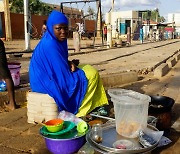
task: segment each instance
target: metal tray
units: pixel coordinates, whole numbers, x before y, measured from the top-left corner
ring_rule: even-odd
[[[104,124],[102,126],[102,135],[103,141],[100,143],[95,142],[91,137],[91,131],[86,135],[86,139],[89,144],[96,150],[101,153],[105,154],[106,153],[129,153],[127,154],[134,153],[142,153],[151,151],[157,147],[158,143],[159,142],[157,142],[150,147],[146,148],[145,148],[139,143],[138,138],[126,138],[120,135],[116,132],[116,129],[115,122],[110,122],[112,123]],[[121,139],[125,139],[130,141],[133,142],[135,149],[119,149],[113,148],[113,143],[118,140],[120,140]],[[148,125],[148,128],[153,130],[158,131],[158,129],[150,125]]]

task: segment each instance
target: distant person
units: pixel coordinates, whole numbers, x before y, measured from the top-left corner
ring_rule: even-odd
[[[48,21],[44,20],[43,23],[41,33],[41,38],[43,36],[46,31],[47,27],[46,26],[46,22]]]
[[[150,29],[149,34],[149,39],[152,43],[153,39],[153,31],[154,30]]]
[[[11,75],[11,74],[8,68],[7,60],[5,50],[4,43],[0,38],[0,80],[4,80],[6,82],[9,99],[9,102],[4,104],[7,109],[10,110],[15,110],[13,109],[17,108],[17,106],[15,102],[15,98],[14,85]]]
[[[105,25],[104,29],[103,33],[104,31],[104,40],[107,41],[107,27]]]

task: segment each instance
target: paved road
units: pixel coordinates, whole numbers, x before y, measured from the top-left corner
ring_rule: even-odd
[[[70,56],[70,59],[80,59],[81,64],[82,63],[87,63],[91,64],[97,68],[100,72],[100,74],[104,74],[117,73],[129,71],[137,71],[137,72],[143,69],[149,68],[150,69],[155,67],[160,63],[174,54],[177,50],[178,49],[180,49],[180,40],[172,40],[170,41],[159,42],[153,43],[140,45],[136,45],[124,48],[118,48],[109,50],[101,51],[93,53],[89,53],[85,55],[78,55]]]
[[[168,40],[170,41],[161,42],[139,45],[135,45],[130,47],[124,48],[120,48],[90,53],[82,55],[81,54],[72,56],[70,56],[70,59],[76,58],[80,59],[81,63],[89,63],[95,66],[99,70],[101,75],[108,73],[120,73],[124,71],[134,70],[138,71],[144,68],[153,68],[164,61],[166,59],[173,55],[176,51],[180,49],[180,44],[179,40]],[[49,153],[45,146],[44,140],[39,134],[39,129],[41,126],[40,124],[36,125],[30,124],[27,123],[26,108],[22,108],[14,111],[8,112],[4,112],[0,113],[0,149],[2,154],[13,153],[28,153],[47,154]],[[170,153],[174,154],[179,153],[180,149],[179,150],[180,138],[179,140],[180,132],[180,94],[180,84],[179,79],[180,73],[180,62],[178,62],[172,70],[164,77],[160,79],[155,78],[151,75],[147,75],[144,79],[134,83],[125,85],[126,86],[119,86],[122,88],[131,89],[143,93],[154,95],[165,95],[173,98],[176,102],[173,108],[173,115],[172,119],[173,123],[172,128],[169,135],[173,142],[170,146],[163,149],[158,149],[153,153],[158,153],[162,150],[162,154]],[[25,59],[21,59],[22,65],[22,74],[27,74],[28,70],[29,58]]]
[[[167,59],[176,53],[180,48],[180,40],[167,40],[169,41],[164,41],[160,42],[150,43],[139,45],[134,45],[127,47],[104,50],[93,52],[92,50],[91,52],[83,51],[87,54],[82,54],[70,53],[69,59],[79,59],[81,63],[90,64],[92,65],[99,70],[100,74],[100,75],[107,74],[118,73],[132,71],[140,72],[145,69],[150,70],[152,70]],[[27,74],[28,69],[29,65],[29,59],[16,59],[22,63],[21,74]],[[27,54],[24,54],[23,57],[27,57]],[[32,56],[28,53],[28,57]]]

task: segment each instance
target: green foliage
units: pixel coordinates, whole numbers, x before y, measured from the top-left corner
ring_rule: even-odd
[[[144,12],[143,15],[143,20],[148,20],[149,19],[153,21],[156,21],[157,19],[157,22],[161,22],[165,21],[165,18],[162,16],[160,16],[159,11],[158,9],[154,9],[156,10],[152,10],[152,11],[148,13],[149,12]]]
[[[87,11],[88,15],[87,13],[88,17],[89,20],[95,19],[96,15],[95,10],[93,8],[89,7]]]
[[[30,14],[43,15],[49,15],[49,14],[53,9],[49,6],[47,4],[43,3],[39,0],[29,0],[29,7],[28,7],[30,12],[32,13]],[[22,0],[9,0],[10,7],[10,11],[14,13],[24,13],[24,1]]]

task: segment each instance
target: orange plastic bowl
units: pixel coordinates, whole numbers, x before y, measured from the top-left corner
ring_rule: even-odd
[[[61,130],[62,130],[64,122],[62,119],[54,119],[47,121],[45,124],[45,126],[49,132],[57,132]]]

